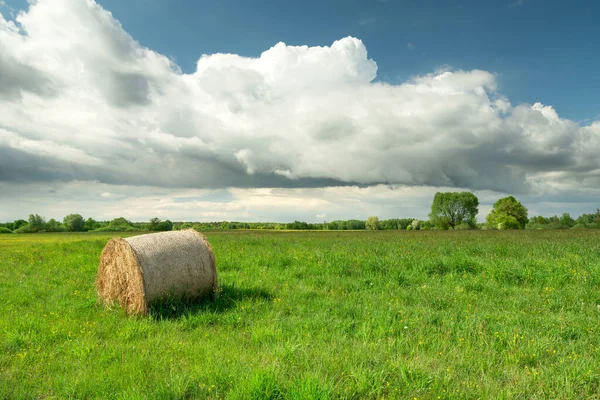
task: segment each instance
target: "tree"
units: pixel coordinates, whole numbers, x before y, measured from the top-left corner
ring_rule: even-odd
[[[358,220],[352,219],[346,221],[346,228],[349,230],[362,230],[366,228],[364,220]]]
[[[63,232],[66,230],[64,226],[54,219],[50,219],[50,220],[46,222],[43,229],[47,232]]]
[[[385,230],[405,230],[408,225],[411,225],[415,218],[405,218],[401,219],[395,218],[396,219],[380,220],[379,225],[380,229]]]
[[[160,231],[169,231],[173,230],[173,225],[172,221],[168,220],[166,220],[158,223],[153,230]]]
[[[182,230],[187,229],[191,229],[193,228],[193,224],[188,222],[186,222],[181,225],[180,225],[179,229]]]
[[[85,228],[85,222],[83,218],[80,214],[70,214],[66,216],[65,216],[63,220],[63,223],[65,227],[68,231],[83,231]]]
[[[565,226],[569,227],[569,228],[574,226],[576,222],[575,221],[570,215],[569,213],[563,213],[560,219],[560,224]]]
[[[44,218],[37,214],[29,214],[28,220],[27,224],[19,228],[14,230],[16,234],[17,233],[34,233],[45,229],[46,222]]]
[[[43,228],[43,227],[45,223],[45,219],[39,215],[37,214],[29,214],[28,220],[28,224],[30,228],[38,230]]]
[[[126,219],[123,217],[118,217],[120,218],[116,218],[110,221],[109,226],[131,226],[131,222]]]
[[[131,222],[124,218],[120,217],[112,220],[109,224],[105,226],[101,226],[95,229],[97,231],[116,232],[135,231],[139,231],[139,229],[134,227]],[[101,223],[97,223],[97,225],[104,225]]]
[[[499,199],[494,205],[493,209],[486,218],[488,227],[500,229],[524,229],[528,221],[527,214],[527,209],[517,200],[512,196]]]
[[[155,217],[150,219],[150,230],[154,231],[157,230],[156,228],[161,221],[159,218]]]
[[[292,223],[287,223],[286,225],[286,229],[293,230],[304,230],[308,229],[308,224],[305,222],[297,221],[297,220]]]
[[[379,218],[376,216],[371,216],[367,218],[366,225],[365,225],[367,230],[378,230],[380,229]]]
[[[22,227],[23,226],[27,225],[28,223],[27,221],[22,219],[19,219],[14,221],[11,228],[13,231]]]
[[[472,192],[437,192],[434,197],[431,213],[429,215],[433,224],[443,229],[454,228],[464,222],[475,225],[479,202],[477,197]]]
[[[577,219],[577,223],[582,224],[596,224],[600,223],[600,209],[597,209],[596,213],[594,214],[583,214]]]
[[[89,231],[91,231],[97,229],[99,224],[94,219],[90,218],[89,218],[85,221],[84,226],[84,230]]]

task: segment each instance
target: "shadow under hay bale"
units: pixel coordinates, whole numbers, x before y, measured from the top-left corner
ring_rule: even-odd
[[[156,319],[178,319],[187,316],[205,312],[212,313],[224,313],[238,307],[242,302],[252,302],[271,301],[274,297],[269,291],[257,288],[241,288],[230,285],[223,285],[219,287],[218,296],[212,297],[203,297],[194,299],[168,298],[163,301],[150,303],[148,313]]]
[[[98,297],[105,303],[117,302],[129,314],[147,314],[151,303],[155,303],[168,298],[182,298],[193,299],[212,294],[217,290],[217,273],[214,255],[208,242],[204,236],[192,229],[143,235],[126,238],[113,238],[106,245],[101,256],[97,280]]]

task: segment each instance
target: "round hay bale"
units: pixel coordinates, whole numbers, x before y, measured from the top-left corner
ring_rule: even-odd
[[[217,273],[214,255],[208,242],[204,236],[192,229],[142,235],[128,238],[113,238],[106,244],[101,255],[97,279],[97,290],[100,299],[107,303],[117,301],[128,314],[146,314],[150,303],[170,296],[192,298],[212,293],[217,289]]]

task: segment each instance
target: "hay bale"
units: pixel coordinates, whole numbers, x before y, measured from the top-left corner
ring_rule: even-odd
[[[203,235],[191,229],[143,235],[127,238],[113,238],[104,247],[100,261],[97,279],[97,290],[100,299],[107,303],[116,301],[130,314],[147,314],[149,303],[170,296],[193,298],[214,292],[217,288],[217,275],[214,255],[208,242]]]

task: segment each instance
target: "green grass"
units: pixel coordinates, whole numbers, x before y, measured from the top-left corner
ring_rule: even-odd
[[[97,303],[94,285],[99,255],[110,234],[67,234],[1,235],[0,241],[0,398],[64,398],[173,399],[198,398],[255,399],[483,398],[574,398],[600,398],[600,231],[448,232],[231,232],[211,232],[207,235],[215,252],[222,292],[216,301],[174,302],[153,307],[150,317],[128,318],[118,309],[107,309]]]

